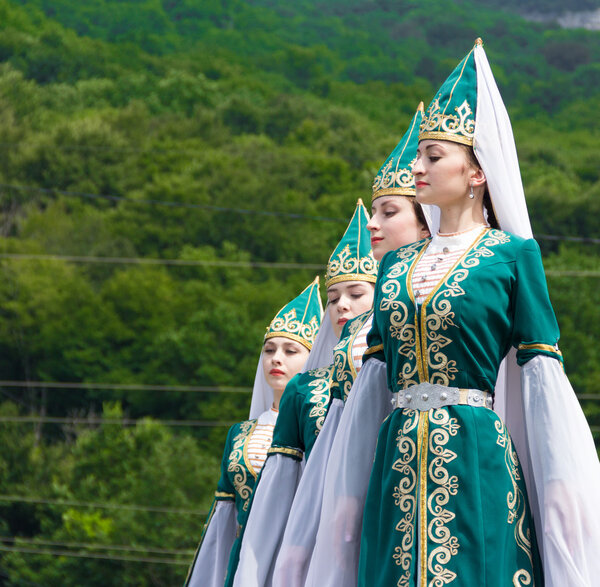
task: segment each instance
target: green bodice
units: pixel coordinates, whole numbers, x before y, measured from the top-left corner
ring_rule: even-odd
[[[347,322],[344,326],[340,341],[334,349],[333,378],[331,386],[331,393],[332,399],[340,399],[345,402],[349,394],[357,374],[352,357],[352,353],[353,343],[363,327],[373,313],[372,309]]]
[[[279,414],[274,431],[273,441],[268,454],[285,454],[298,460],[302,460],[303,454],[307,460],[325,420],[330,402],[330,388],[332,380],[333,366],[311,370],[297,375],[291,379],[286,388],[279,406]]]
[[[517,360],[521,365],[539,353],[562,359],[557,345],[559,330],[550,302],[538,245],[533,239],[526,240],[499,230],[485,229],[420,306],[416,304],[411,281],[415,266],[426,250],[430,239],[425,239],[387,254],[382,261],[375,293],[375,313],[365,358],[376,356],[388,364],[388,386],[394,392],[425,381],[449,386],[493,391],[501,361],[512,345],[517,349]]]

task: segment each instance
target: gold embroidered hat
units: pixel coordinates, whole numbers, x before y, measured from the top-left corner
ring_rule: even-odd
[[[412,170],[416,157],[416,153],[418,145],[419,131],[423,116],[423,103],[421,101],[408,129],[377,174],[374,180],[373,186],[372,201],[380,197],[389,195],[416,196],[415,182]]]
[[[419,140],[432,139],[446,140],[472,146],[475,132],[475,128],[477,101],[477,76],[474,52],[475,47],[482,46],[482,40],[478,38],[473,49],[462,60],[440,88],[435,97],[427,109],[420,127]]]
[[[367,226],[369,215],[361,199],[359,198],[355,211],[341,240],[328,260],[326,279],[326,288],[342,281],[362,281],[375,282],[377,277],[377,263],[373,256],[370,241],[370,236]]]
[[[323,311],[319,287],[319,276],[295,298],[279,310],[267,328],[264,340],[276,337],[285,337],[300,343],[310,350],[314,342],[321,323]]]

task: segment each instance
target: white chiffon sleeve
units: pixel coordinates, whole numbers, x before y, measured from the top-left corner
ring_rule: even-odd
[[[189,573],[185,587],[223,587],[226,575],[230,552],[236,536],[237,526],[235,501],[217,501],[205,534]]]
[[[233,587],[267,587],[271,585],[275,561],[277,556],[291,507],[301,474],[302,463],[283,454],[272,454],[267,458],[253,496],[251,508],[242,539],[239,561],[233,583]]]
[[[391,395],[387,389],[386,364],[373,358],[366,361],[356,379],[344,409],[330,454],[325,480],[320,523],[306,581],[306,586],[317,587],[349,587],[356,585],[357,577],[363,512],[380,426],[391,411]]]
[[[316,440],[303,472],[290,513],[284,536],[275,567],[273,582],[273,587],[300,587],[304,586],[310,560],[316,539],[320,519],[326,470],[332,446],[344,407],[343,401],[337,398],[332,401],[324,424]]]
[[[559,362],[551,357],[537,356],[522,367],[523,408],[529,463],[532,476],[528,489],[533,507],[538,541],[542,555],[546,587],[590,587],[600,584],[600,465],[590,430],[575,394]]]

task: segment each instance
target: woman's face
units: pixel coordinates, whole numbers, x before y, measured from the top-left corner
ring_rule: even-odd
[[[371,282],[357,281],[342,281],[331,286],[327,289],[328,307],[329,315],[335,335],[339,338],[341,334],[344,324],[349,320],[367,311],[372,307],[374,295],[374,286]]]
[[[377,198],[373,203],[371,210],[371,218],[366,226],[371,234],[371,243],[373,254],[376,260],[380,261],[387,252],[417,241],[429,235],[429,231],[418,222],[412,201],[409,197],[401,196],[385,196]]]
[[[413,174],[415,178],[417,201],[422,204],[432,204],[444,209],[463,204],[468,196],[471,183],[479,184],[479,179],[475,178],[477,171],[470,165],[464,148],[457,143],[441,140],[424,140],[419,142],[416,161],[413,167]]]
[[[267,382],[275,392],[282,392],[290,379],[300,371],[308,357],[309,351],[305,346],[286,337],[274,337],[269,339],[264,343],[263,350],[263,364],[264,374]]]

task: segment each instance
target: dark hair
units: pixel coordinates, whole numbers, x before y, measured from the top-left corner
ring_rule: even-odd
[[[429,230],[429,228],[421,205],[414,197],[410,199],[412,203],[414,211],[417,221],[422,228]]]
[[[492,228],[499,229],[499,224],[496,217],[491,200],[488,187],[486,182],[485,190],[483,198],[483,206],[487,213],[487,221]],[[468,163],[473,167],[477,169],[481,169],[481,166],[475,155],[473,148],[470,146],[462,145],[467,155]]]

